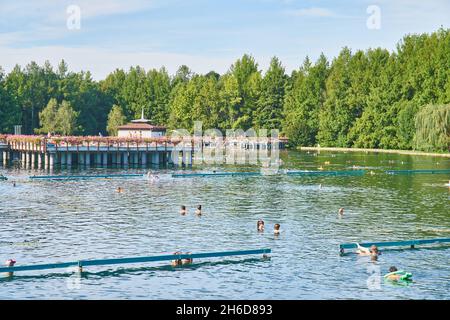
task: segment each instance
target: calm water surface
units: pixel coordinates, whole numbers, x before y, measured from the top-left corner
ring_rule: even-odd
[[[18,261],[17,265],[91,259],[165,254],[177,251],[203,252],[261,248],[272,248],[271,260],[263,260],[256,256],[197,260],[191,267],[173,268],[161,263],[122,267],[118,266],[86,268],[81,278],[58,270],[52,272],[19,272],[12,278],[0,278],[0,299],[240,299],[450,299],[450,247],[408,250],[384,250],[377,262],[352,254],[338,256],[339,243],[446,237],[450,237],[450,189],[443,185],[450,179],[448,174],[390,176],[382,173],[388,169],[450,168],[450,159],[362,153],[303,153],[290,151],[281,154],[286,169],[316,169],[322,164],[326,169],[345,170],[357,165],[376,173],[359,177],[301,177],[285,176],[173,179],[169,176],[175,170],[159,169],[161,180],[153,183],[143,179],[67,181],[30,181],[27,176],[51,173],[47,171],[0,167],[0,172],[9,177],[10,181],[0,182],[0,262],[12,257]],[[377,288],[377,271],[384,275],[391,264],[413,273],[414,282],[407,286],[394,286],[381,281]],[[58,174],[77,173],[81,174],[145,172],[143,169],[98,169],[80,170],[75,169],[52,172]],[[207,170],[257,170],[257,168],[229,167],[211,167]],[[255,232],[258,218],[266,222],[266,230],[263,234]],[[200,218],[193,215],[196,204],[202,204],[204,213]],[[272,231],[274,223],[281,223],[281,234],[276,238]],[[184,204],[189,208],[189,215],[178,215],[179,207]],[[345,207],[345,216],[341,220],[337,215],[339,207]],[[121,195],[114,191],[120,186],[125,190]],[[11,184],[12,179],[18,183],[15,189]],[[376,286],[369,289],[368,281]]]

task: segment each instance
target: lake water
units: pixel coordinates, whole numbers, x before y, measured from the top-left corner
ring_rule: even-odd
[[[153,183],[144,179],[65,181],[30,181],[27,176],[50,173],[42,171],[0,167],[0,172],[9,177],[10,181],[0,182],[0,262],[13,257],[19,265],[105,258],[167,254],[177,251],[206,252],[260,248],[272,248],[271,260],[255,256],[195,260],[193,265],[175,269],[162,262],[126,267],[122,266],[88,267],[81,277],[61,270],[33,272],[18,272],[11,278],[0,278],[0,299],[291,299],[450,299],[450,246],[440,246],[427,249],[384,250],[376,262],[353,254],[340,256],[338,250],[339,243],[450,237],[450,189],[444,186],[450,178],[448,174],[386,175],[384,169],[450,168],[450,159],[428,157],[357,153],[309,153],[289,151],[280,153],[286,169],[316,169],[322,165],[327,170],[345,170],[357,165],[373,171],[375,175],[327,177],[272,176],[256,177],[223,177],[180,179],[169,178],[174,170],[160,169],[161,179]],[[378,280],[393,265],[412,273],[414,282],[407,286],[393,285]],[[71,169],[71,173],[92,174],[108,172],[119,173],[145,172],[143,169]],[[215,166],[203,170],[258,170],[254,167]],[[255,232],[257,219],[265,220],[266,229],[264,233]],[[196,217],[193,210],[197,204],[203,204],[203,216]],[[272,233],[274,223],[281,223],[281,234],[277,237]],[[184,204],[190,209],[187,216],[179,216],[179,207]],[[339,219],[337,212],[340,207],[345,207],[345,216]],[[119,186],[125,190],[122,194],[114,192]],[[68,169],[51,173],[68,174]],[[11,180],[18,182],[14,189]]]

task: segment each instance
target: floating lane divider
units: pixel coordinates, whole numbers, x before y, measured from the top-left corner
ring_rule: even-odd
[[[72,180],[93,179],[103,179],[124,178],[133,178],[144,177],[144,174],[114,174],[110,175],[106,174],[104,175],[69,175],[41,176],[30,176],[29,178],[33,180]]]
[[[300,171],[288,171],[276,173],[275,175],[280,175],[284,174],[289,175],[314,176],[349,176],[347,175],[356,176],[360,176],[365,174],[365,170],[360,170],[338,171],[312,171],[302,170]],[[181,178],[204,177],[209,177],[232,176],[263,176],[264,174],[260,172],[215,172],[211,173],[194,173],[172,174],[172,178]]]
[[[388,174],[394,175],[401,174],[439,174],[450,173],[450,169],[419,169],[417,170],[389,170],[385,172]]]
[[[373,242],[359,243],[360,246],[368,248],[373,245],[380,247],[395,247],[408,246],[411,248],[415,248],[416,245],[434,244],[439,243],[450,243],[450,238],[436,238],[434,239],[411,240],[402,241],[380,242]],[[340,244],[339,249],[340,247],[340,253],[344,255],[345,249],[350,249],[357,248],[357,243],[348,243],[346,244]]]
[[[311,176],[361,176],[365,174],[365,170],[358,170],[338,171],[312,171],[302,170],[300,171],[287,171],[286,175],[290,175]]]
[[[235,256],[250,255],[263,254],[263,255],[271,253],[271,249],[267,248],[263,249],[245,250],[235,251],[215,252],[207,253],[175,254],[169,255],[122,258],[104,259],[92,260],[84,260],[61,263],[46,264],[26,265],[22,266],[0,267],[0,272],[4,272],[33,271],[40,270],[61,269],[71,267],[79,267],[81,272],[83,267],[92,266],[117,265],[122,264],[132,264],[149,262],[166,261],[182,259],[196,259],[218,257]]]
[[[172,174],[172,178],[183,178],[202,177],[206,177],[219,176],[217,177],[224,176],[261,176],[263,175],[259,172],[214,172],[210,173],[190,173],[176,174]]]

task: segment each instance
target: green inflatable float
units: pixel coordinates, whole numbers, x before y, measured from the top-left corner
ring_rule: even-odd
[[[402,270],[398,270],[398,271],[391,272],[385,275],[384,274],[384,279],[392,281],[412,281],[412,273],[406,272]],[[395,276],[397,277],[392,277]]]

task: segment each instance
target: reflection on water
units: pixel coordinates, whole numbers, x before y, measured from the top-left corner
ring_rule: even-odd
[[[446,159],[365,153],[321,154],[290,152],[281,154],[286,169],[317,169],[320,165],[326,170],[341,170],[354,166],[369,168],[376,174],[359,177],[308,177],[280,176],[173,179],[168,176],[173,170],[161,169],[162,179],[152,183],[144,179],[61,181],[29,181],[28,176],[47,172],[12,168],[0,169],[11,180],[0,183],[1,206],[0,211],[0,259],[15,258],[17,265],[92,259],[165,254],[177,251],[204,252],[268,247],[272,249],[272,260],[250,259],[199,259],[192,265],[180,269],[162,265],[104,267],[86,268],[74,286],[68,281],[77,275],[56,270],[52,273],[20,272],[10,279],[2,279],[0,298],[87,299],[109,298],[162,299],[379,299],[448,299],[450,286],[449,248],[405,250],[385,250],[375,263],[352,254],[339,257],[338,244],[346,242],[448,237],[450,226],[450,190],[439,186],[449,180],[449,175],[384,175],[383,170],[395,169],[450,168],[450,161]],[[373,268],[383,276],[392,265],[412,273],[414,282],[408,286],[390,286],[381,281],[379,289],[369,289],[367,282]],[[141,169],[89,169],[85,174],[145,172]],[[264,233],[255,232],[257,219],[265,220],[266,229]],[[239,168],[214,166],[215,170],[258,170],[254,167]],[[272,230],[275,223],[281,223],[282,233],[275,238]],[[203,214],[200,218],[193,213],[198,204],[202,204]],[[180,205],[187,205],[188,216],[179,215]],[[340,219],[337,214],[340,207],[345,207],[345,216]],[[116,193],[117,187],[123,187],[124,193]],[[18,184],[14,189],[11,184],[12,179]],[[72,173],[81,173],[74,167]]]

